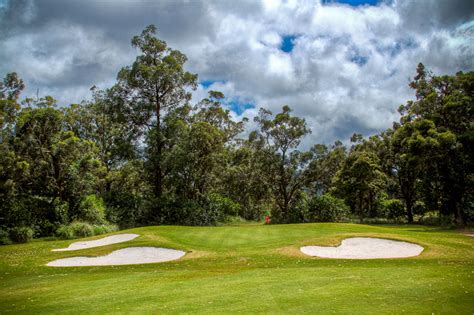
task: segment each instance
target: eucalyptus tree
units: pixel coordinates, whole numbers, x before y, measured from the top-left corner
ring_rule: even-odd
[[[109,171],[130,160],[136,159],[138,155],[137,148],[137,141],[136,136],[139,131],[137,126],[127,123],[127,112],[124,112],[125,108],[116,105],[111,90],[100,90],[94,87],[91,90],[93,94],[93,100],[77,104],[73,104],[63,109],[64,113],[64,122],[66,129],[74,132],[74,134],[81,138],[93,141],[98,148],[100,159]]]
[[[25,165],[18,157],[15,152],[13,147],[14,133],[18,113],[21,107],[18,101],[20,94],[25,87],[23,82],[16,73],[10,73],[5,76],[4,81],[0,81],[0,201],[0,228],[7,224],[7,218],[16,194],[19,188],[18,178],[21,178],[25,169]]]
[[[191,73],[184,70],[184,65],[187,60],[186,56],[179,51],[169,48],[165,42],[155,37],[156,30],[155,26],[151,25],[144,29],[140,36],[133,37],[132,46],[138,48],[140,52],[132,66],[122,68],[118,75],[118,83],[110,90],[117,106],[122,107],[128,118],[130,124],[139,128],[147,138],[146,142],[148,146],[146,152],[148,159],[147,167],[150,173],[150,179],[155,197],[159,200],[163,193],[163,182],[165,174],[163,167],[163,150],[167,140],[163,132],[163,120],[168,112],[187,103],[191,99],[190,89],[196,87],[197,75]]]
[[[299,196],[308,179],[307,165],[311,162],[313,156],[311,152],[302,152],[296,149],[302,138],[310,132],[304,119],[291,115],[291,109],[287,106],[283,106],[282,111],[271,118],[272,113],[268,110],[260,109],[259,116],[255,117],[255,121],[261,126],[258,135],[264,144],[263,149],[264,153],[266,180],[272,190],[273,196],[277,206],[272,213],[275,220],[288,223],[291,219],[291,211],[296,205]]]
[[[473,197],[473,174],[474,168],[473,161],[474,107],[474,72],[465,73],[459,72],[452,76],[435,76],[425,69],[424,64],[418,64],[417,73],[410,85],[415,91],[416,99],[400,107],[401,119],[401,124],[396,131],[399,142],[405,146],[404,159],[421,162],[416,170],[420,168],[420,178],[423,183],[423,195],[426,202],[434,209],[439,209],[443,215],[454,215],[457,224],[462,225],[467,220],[474,220]]]
[[[353,205],[359,217],[361,224],[366,214],[371,212],[375,200],[385,187],[386,177],[380,166],[380,161],[375,153],[367,150],[353,150],[344,162],[342,167],[338,172],[334,180],[335,192],[347,201],[347,203]]]
[[[313,194],[320,195],[327,193],[331,188],[337,171],[342,168],[343,163],[347,155],[347,149],[340,141],[336,141],[330,148],[323,144],[317,144],[312,147],[310,151],[314,154],[313,160],[308,167],[310,179],[309,186],[312,190]]]
[[[232,141],[243,129],[243,121],[237,122],[232,119],[230,111],[223,108],[221,103],[224,98],[223,93],[211,91],[208,98],[204,99],[192,108],[182,107],[167,116],[165,121],[166,131],[170,139],[174,139],[174,144],[167,145],[166,163],[172,171],[169,175],[170,188],[189,199],[198,201],[207,195],[210,191],[219,192],[219,179],[225,175],[228,156],[228,152],[232,147]]]

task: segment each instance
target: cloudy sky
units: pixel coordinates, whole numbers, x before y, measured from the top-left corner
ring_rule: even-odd
[[[25,95],[53,95],[61,104],[76,103],[90,97],[89,87],[95,85],[104,89],[112,85],[120,68],[132,63],[137,53],[130,45],[130,39],[150,23],[157,26],[159,38],[188,55],[187,69],[199,74],[200,85],[193,98],[199,101],[209,89],[223,91],[227,97],[227,106],[233,110],[235,116],[253,117],[260,106],[277,112],[284,103],[290,105],[296,115],[305,117],[313,132],[302,144],[330,143],[337,139],[347,140],[354,131],[368,136],[391,126],[391,121],[398,120],[397,107],[414,96],[407,85],[418,63],[422,62],[436,74],[453,74],[459,70],[472,71],[474,67],[474,0],[389,0],[385,1],[369,0],[311,1],[247,0],[158,0],[0,0],[0,77],[15,70],[27,84]]]

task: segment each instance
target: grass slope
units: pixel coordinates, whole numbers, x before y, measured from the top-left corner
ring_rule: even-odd
[[[472,314],[474,309],[474,238],[456,232],[416,226],[374,226],[350,224],[300,224],[293,225],[202,227],[186,227],[166,226],[131,229],[121,233],[136,233],[142,235],[130,242],[71,252],[50,252],[54,248],[65,247],[72,241],[37,241],[28,244],[0,246],[0,313],[28,313],[41,314],[64,313],[76,314],[105,313],[141,313],[148,314],[171,313],[302,313],[347,313],[368,314],[399,313]],[[305,256],[298,251],[301,245],[337,245],[342,239],[354,236],[373,236],[415,242],[426,248],[420,257],[402,259],[352,260],[319,259]],[[182,249],[189,252],[182,260],[165,263],[127,266],[54,268],[44,266],[48,262],[58,258],[82,255],[103,255],[119,248],[147,245]]]

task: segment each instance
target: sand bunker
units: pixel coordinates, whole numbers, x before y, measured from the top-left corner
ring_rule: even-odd
[[[305,255],[327,258],[352,259],[365,259],[388,258],[398,258],[418,256],[423,251],[423,247],[418,245],[406,242],[375,238],[357,237],[343,240],[339,247],[309,246],[301,247],[300,249]]]
[[[69,247],[60,249],[54,249],[51,251],[70,251],[83,249],[97,247],[102,246],[119,243],[129,241],[139,236],[138,234],[118,234],[116,235],[109,236],[97,240],[77,242],[70,244]]]
[[[47,266],[63,267],[84,266],[95,266],[118,265],[122,265],[143,264],[163,262],[175,260],[180,258],[185,255],[184,251],[163,248],[151,247],[131,247],[114,251],[108,255],[96,257],[73,257],[55,260],[47,264]]]

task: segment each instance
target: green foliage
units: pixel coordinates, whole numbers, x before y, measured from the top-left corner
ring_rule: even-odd
[[[118,230],[118,226],[111,224],[90,224],[86,222],[75,221],[67,225],[63,225],[59,227],[56,231],[56,235],[60,238],[65,239],[72,239],[86,237],[108,233],[113,232]]]
[[[298,151],[299,143],[310,132],[305,119],[292,115],[292,110],[286,105],[275,115],[263,108],[254,120],[259,126],[245,139],[240,139],[246,120],[236,121],[224,104],[228,102],[223,93],[215,90],[197,104],[191,104],[191,90],[197,87],[197,75],[185,71],[186,56],[155,37],[156,29],[152,24],[132,40],[132,46],[140,51],[132,66],[122,68],[113,87],[102,91],[92,87],[93,100],[60,108],[51,95],[36,99],[26,98],[20,105],[18,98],[25,85],[15,73],[8,74],[0,84],[0,224],[5,229],[29,226],[37,237],[52,235],[56,232],[66,238],[90,235],[107,231],[108,221],[126,227],[156,224],[216,225],[232,217],[258,221],[267,211],[274,223],[347,220],[347,207],[339,198],[343,199],[361,223],[365,217],[386,222],[405,219],[411,224],[415,217],[426,215],[425,221],[434,221],[426,211],[435,211],[438,224],[470,224],[474,221],[473,106],[474,72],[445,76],[433,76],[421,63],[411,84],[417,98],[400,107],[401,119],[393,128],[367,138],[357,133],[351,137],[350,151],[338,140],[331,147],[317,143],[308,152]]]
[[[12,243],[11,239],[9,238],[9,234],[7,230],[0,228],[0,245],[7,245]]]
[[[113,224],[96,224],[92,225],[94,231],[94,235],[98,235],[108,233],[114,232],[118,230],[118,226]]]
[[[359,217],[361,223],[364,217],[371,213],[376,206],[376,201],[386,185],[386,174],[381,170],[380,161],[376,154],[370,151],[364,150],[360,147],[352,152],[345,161],[342,168],[337,174],[334,181],[335,187],[334,191],[339,196],[345,199],[347,203],[352,205]]]
[[[221,208],[218,207],[218,203],[220,205],[227,204],[228,210],[232,210],[234,206],[231,201],[221,198],[217,201],[215,200],[211,201],[206,198],[202,200],[202,203],[192,200],[184,200],[179,198],[174,200],[169,200],[161,203],[163,204],[162,223],[167,224],[174,224],[196,226],[203,226],[214,225],[224,221],[225,215]]]
[[[26,243],[32,240],[34,233],[33,229],[29,228],[31,227],[19,226],[21,227],[14,227],[9,230],[9,237],[13,242],[18,243]]]
[[[418,215],[422,215],[427,212],[427,208],[424,202],[420,200],[418,202],[417,200],[413,206],[413,213]]]
[[[76,222],[73,222],[69,225],[72,231],[72,234],[76,237],[84,237],[93,236],[94,234],[94,230],[91,224],[84,222],[74,221]]]
[[[155,37],[156,29],[153,24],[145,28],[140,36],[133,37],[132,46],[138,48],[141,52],[131,67],[122,68],[118,75],[118,82],[111,90],[111,97],[116,100],[129,122],[138,130],[137,137],[145,134],[147,143],[146,154],[146,165],[149,175],[147,179],[153,190],[154,198],[161,199],[163,193],[165,176],[167,169],[164,163],[164,153],[168,142],[172,142],[172,139],[168,138],[163,124],[167,114],[179,107],[185,105],[192,98],[189,90],[197,87],[197,75],[185,71],[183,67],[188,58],[180,51],[169,48],[165,42]],[[161,204],[157,204],[154,210],[156,218],[160,212]]]
[[[465,73],[459,72],[452,76],[434,76],[420,63],[417,68],[417,73],[410,85],[416,92],[416,100],[408,102],[399,109],[402,115],[401,122],[396,131],[397,136],[401,139],[400,143],[405,145],[405,159],[417,161],[419,173],[418,178],[421,183],[422,199],[430,209],[438,210],[445,217],[454,216],[458,225],[464,224],[467,216],[464,210],[466,203],[472,202],[472,175],[474,171],[472,161],[474,125],[471,123],[474,119],[473,101],[474,91],[474,72]]]
[[[386,214],[389,219],[393,219],[401,217],[405,215],[405,209],[402,201],[398,199],[388,199],[390,200],[385,200],[381,201],[383,210]]]
[[[310,222],[336,222],[340,221],[348,216],[350,208],[346,204],[343,199],[337,198],[329,194],[325,194],[321,196],[316,196],[311,199],[308,204],[308,211],[307,220]]]
[[[216,193],[212,193],[207,196],[207,200],[206,207],[211,212],[217,213],[220,212],[224,216],[237,216],[241,211],[241,205],[228,198],[220,195]]]
[[[77,218],[79,220],[88,222],[94,224],[101,224],[105,222],[105,206],[103,200],[95,195],[88,195],[83,197],[79,205],[79,212]]]
[[[264,171],[265,179],[272,192],[273,198],[277,206],[272,209],[272,219],[276,222],[281,222],[283,223],[292,221],[292,208],[296,206],[298,196],[301,195],[303,188],[308,179],[307,165],[311,162],[313,155],[311,152],[301,152],[295,149],[299,144],[302,137],[310,133],[310,131],[304,119],[297,117],[291,115],[291,109],[286,105],[282,107],[282,112],[277,114],[271,119],[271,112],[262,108],[259,112],[259,116],[254,119],[260,126],[260,132],[257,136],[261,144],[259,149],[262,151],[261,158],[264,159]]]
[[[419,218],[418,222],[419,224],[428,225],[441,225],[441,221],[445,221],[445,219],[441,219],[441,216],[439,212],[434,211],[430,211],[425,213]]]
[[[132,227],[145,223],[148,218],[147,213],[148,208],[146,204],[150,188],[148,184],[144,179],[145,176],[143,168],[143,162],[138,160],[133,160],[110,172],[107,179],[109,189],[104,195],[104,199],[106,206],[106,217],[108,221],[115,223],[122,227]]]
[[[76,236],[71,226],[69,225],[61,225],[56,231],[56,233],[55,233],[59,238],[64,239],[72,239],[76,238]]]

